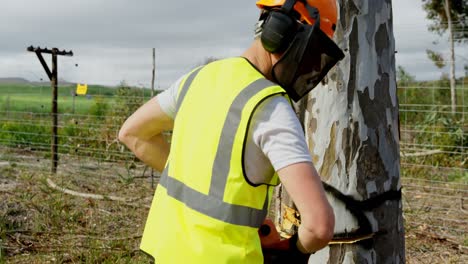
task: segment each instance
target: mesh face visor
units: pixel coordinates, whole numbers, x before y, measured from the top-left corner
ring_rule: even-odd
[[[296,35],[293,41],[282,57],[274,66],[272,72],[273,76],[276,80],[288,93],[292,100],[297,101],[318,85],[332,67],[340,60],[344,58],[344,54],[334,42],[315,24],[314,26],[302,26]]]

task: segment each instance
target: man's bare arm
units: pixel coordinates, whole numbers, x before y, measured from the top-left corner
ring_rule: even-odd
[[[317,172],[312,164],[307,162],[293,164],[281,169],[278,172],[281,182],[294,202],[301,216],[301,224],[298,231],[298,249],[304,253],[309,253],[314,252],[326,246],[333,236],[335,220],[333,211],[327,199],[319,177]]]
[[[172,130],[173,126],[173,120],[163,112],[156,97],[147,102],[128,118],[122,126],[119,132],[119,140],[123,143],[141,160],[146,164],[159,171],[163,170],[168,157],[170,148],[162,133],[163,131]]]

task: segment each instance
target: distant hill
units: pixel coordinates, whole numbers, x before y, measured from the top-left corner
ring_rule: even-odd
[[[24,78],[18,77],[0,77],[0,84],[25,84],[41,86],[46,85],[50,85],[50,82],[46,80],[44,81],[36,81],[32,82]],[[76,83],[69,82],[65,80],[61,79],[59,79],[58,84],[63,86],[64,85],[73,85]]]
[[[30,81],[23,78],[17,77],[7,77],[5,78],[0,78],[0,83],[17,84],[25,84],[30,83]]]
[[[27,79],[20,77],[0,77],[0,85],[9,85],[7,84],[14,85],[18,85],[39,86],[50,86],[50,81],[46,78],[40,81],[31,81]],[[58,85],[63,87],[64,86],[74,86],[78,83],[72,82],[62,79],[59,78]],[[121,85],[109,85],[93,84],[87,83],[88,87],[92,88],[92,86],[96,87],[109,88],[115,89],[113,88],[117,88]],[[156,89],[156,94],[164,90],[160,90]],[[148,86],[143,89],[150,90]],[[132,87],[135,88],[142,88],[140,87]]]

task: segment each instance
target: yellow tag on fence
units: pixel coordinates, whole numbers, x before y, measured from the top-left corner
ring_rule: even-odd
[[[88,88],[87,84],[77,84],[76,93],[78,95],[85,95],[87,92],[87,88]]]

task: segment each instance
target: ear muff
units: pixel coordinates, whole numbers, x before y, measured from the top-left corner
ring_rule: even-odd
[[[290,42],[295,34],[297,23],[289,16],[279,11],[270,11],[270,13],[266,19],[265,23],[264,23],[261,35],[261,41],[263,46],[268,52],[273,53],[278,53],[284,51],[288,46]]]

